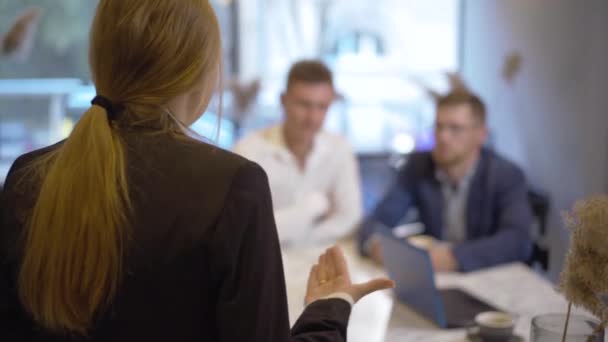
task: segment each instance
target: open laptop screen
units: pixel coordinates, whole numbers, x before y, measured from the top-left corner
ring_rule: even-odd
[[[463,327],[471,323],[478,313],[486,311],[496,311],[494,307],[460,289],[437,289],[434,278],[434,273],[428,251],[415,247],[404,240],[396,237],[390,232],[377,233],[382,249],[384,264],[389,275],[396,283],[395,292],[398,299],[421,315],[436,323],[441,328],[454,328]]]

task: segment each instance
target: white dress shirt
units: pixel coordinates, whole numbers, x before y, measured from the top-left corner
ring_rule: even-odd
[[[303,171],[298,165],[297,161],[285,144],[282,125],[278,125],[250,134],[238,142],[234,148],[235,152],[261,165],[268,174],[279,237],[283,245],[325,242],[332,242],[352,232],[356,224],[360,221],[362,213],[362,204],[358,164],[349,143],[343,138],[327,132],[321,131],[315,139],[314,144]]]

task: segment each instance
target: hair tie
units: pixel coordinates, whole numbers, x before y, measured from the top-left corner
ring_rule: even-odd
[[[110,121],[112,121],[116,119],[119,112],[124,108],[120,105],[115,105],[112,101],[105,97],[100,95],[96,95],[91,102],[92,105],[96,105],[101,107],[105,109],[107,113],[109,122]]]

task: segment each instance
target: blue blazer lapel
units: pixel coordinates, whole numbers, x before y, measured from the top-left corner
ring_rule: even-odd
[[[420,199],[422,220],[426,226],[426,233],[433,236],[438,239],[443,239],[443,198],[441,192],[441,188],[438,181],[433,177],[431,177],[420,184]]]
[[[467,239],[474,239],[484,235],[486,232],[483,231],[483,215],[488,215],[490,211],[484,207],[489,203],[484,203],[484,200],[486,188],[485,180],[488,167],[487,157],[483,149],[480,154],[479,161],[472,180],[469,186],[469,191],[468,196],[466,213]]]
[[[481,216],[483,212],[482,207],[483,206],[482,199],[483,199],[480,181],[476,176],[471,183],[467,201],[466,218],[467,239],[473,239],[481,235],[482,233],[480,228]]]

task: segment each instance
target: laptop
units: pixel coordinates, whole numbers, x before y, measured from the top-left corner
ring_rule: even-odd
[[[474,317],[479,313],[486,311],[498,311],[496,308],[464,291],[458,288],[438,289],[435,284],[434,273],[428,252],[412,245],[402,238],[395,237],[391,230],[376,234],[381,242],[384,264],[389,276],[396,282],[395,293],[398,299],[416,312],[432,321],[443,329],[469,327],[474,321]]]

